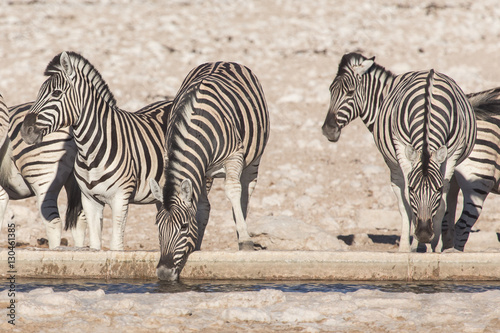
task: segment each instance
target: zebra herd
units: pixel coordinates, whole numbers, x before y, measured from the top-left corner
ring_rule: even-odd
[[[111,250],[123,250],[123,237],[129,203],[156,204],[161,256],[157,269],[157,276],[163,280],[176,280],[190,253],[200,249],[210,212],[208,195],[214,178],[224,178],[226,196],[231,202],[240,251],[257,249],[247,231],[246,218],[249,200],[257,181],[259,164],[270,135],[269,117],[263,90],[257,78],[247,67],[231,62],[206,63],[195,68],[187,75],[174,99],[170,101],[159,101],[132,113],[119,109],[109,88],[99,73],[88,60],[75,52],[63,52],[53,58],[45,70],[46,79],[35,101],[8,109],[0,98],[0,141],[1,147],[0,190],[0,214],[3,218],[8,200],[36,196],[39,210],[45,223],[50,248],[59,247],[62,225],[57,206],[57,196],[64,185],[68,196],[68,209],[65,228],[72,229],[75,245],[82,248],[87,228],[90,248],[100,250],[104,204],[111,207],[113,223]],[[343,56],[337,74],[330,87],[331,96],[330,105],[322,130],[330,142],[339,140],[341,129],[354,119],[360,117],[374,137],[375,142],[391,172],[391,181],[402,217],[400,251],[416,250],[417,242],[410,243],[412,226],[420,249],[430,243],[433,251],[452,249],[463,251],[470,231],[479,216],[484,201],[490,192],[499,193],[500,133],[500,88],[466,96],[450,77],[432,70],[395,75],[361,54],[351,53]],[[455,225],[455,210],[460,189],[464,197],[463,213]]]

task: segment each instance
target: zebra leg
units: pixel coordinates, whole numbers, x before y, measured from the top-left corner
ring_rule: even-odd
[[[459,195],[460,188],[458,184],[455,174],[450,181],[450,187],[446,199],[446,211],[444,215],[442,224],[443,238],[443,251],[450,248],[453,248],[455,242],[453,238],[455,231],[455,219],[458,195]]]
[[[253,163],[244,169],[241,178],[242,190],[241,205],[245,220],[247,218],[248,210],[248,206],[250,198],[257,184],[258,170],[260,163],[260,158],[256,159]]]
[[[120,195],[116,194],[111,204],[113,226],[112,227],[112,235],[110,249],[116,251],[124,251],[124,242],[123,242],[126,223],[127,216],[128,212],[128,207],[130,195]]]
[[[484,183],[477,184],[470,182],[459,180],[463,195],[463,209],[460,217],[455,226],[455,243],[454,248],[459,251],[463,251],[469,236],[471,230],[481,213],[483,205],[492,187],[486,188]],[[485,191],[479,191],[478,189],[481,189]]]
[[[225,190],[227,198],[230,200],[233,210],[233,215],[236,225],[238,241],[240,250],[253,250],[253,243],[248,233],[247,227],[241,204],[242,188],[241,179],[241,175],[243,167],[243,153],[240,150],[228,158],[225,163],[226,178],[225,179]]]
[[[198,236],[197,243],[194,250],[200,250],[205,230],[208,223],[210,212],[211,207],[208,198],[208,193],[211,188],[213,180],[212,178],[207,178],[202,186],[200,195],[198,201],[198,205],[196,215],[196,219],[198,226]]]
[[[101,250],[102,229],[103,215],[103,210],[104,206],[93,199],[82,193],[82,204],[86,219],[88,224],[89,242],[90,248],[92,249]]]
[[[445,214],[446,208],[446,199],[448,193],[444,192],[439,207],[433,220],[434,237],[431,242],[431,247],[433,252],[441,252],[444,247],[444,242],[446,238],[449,243],[450,240],[453,241],[453,239],[449,234],[449,228],[447,228],[446,233],[443,233],[442,228],[443,228],[442,224],[443,218]]]
[[[87,222],[85,214],[82,210],[78,215],[76,227],[72,229],[71,230],[74,241],[75,247],[84,247],[85,234],[87,229]]]
[[[49,248],[53,249],[60,246],[62,230],[62,222],[59,213],[58,209],[57,200],[61,187],[54,184],[53,182],[51,185],[52,189],[51,189],[45,193],[36,193],[37,199],[37,205],[46,227],[46,231],[47,237],[49,244]],[[58,190],[54,190],[55,187]]]
[[[448,248],[453,247],[453,234],[450,232],[454,229],[447,226],[443,232],[443,227],[442,223],[447,207],[447,199],[448,193],[450,189],[450,179],[445,178],[443,182],[443,191],[439,206],[433,221],[434,238],[431,242],[431,245],[433,252],[441,252],[447,245]],[[445,241],[447,243],[445,246]]]
[[[411,208],[406,198],[406,189],[404,179],[401,173],[391,169],[391,185],[394,192],[396,196],[398,201],[398,205],[402,220],[401,229],[401,234],[399,246],[399,252],[410,252],[410,226],[412,213]],[[415,241],[412,243],[416,243]]]

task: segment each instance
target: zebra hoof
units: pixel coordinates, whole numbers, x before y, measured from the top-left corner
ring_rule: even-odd
[[[251,241],[244,241],[239,243],[239,250],[242,251],[253,251],[254,249],[254,243]]]

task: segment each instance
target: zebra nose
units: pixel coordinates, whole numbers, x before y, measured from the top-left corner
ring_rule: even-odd
[[[160,280],[169,281],[175,281],[179,278],[178,270],[175,266],[172,253],[169,253],[165,255],[162,255],[159,262],[157,266],[157,275]]]
[[[21,130],[21,136],[24,141],[28,144],[32,144],[39,143],[42,139],[41,131],[37,129],[35,124],[37,116],[34,114],[28,114],[25,118],[22,125]]]
[[[157,276],[159,280],[164,281],[177,281],[179,277],[178,271],[176,269],[172,268],[168,268],[165,266],[158,266],[157,269]]]
[[[422,243],[429,243],[433,240],[434,234],[432,224],[432,219],[424,219],[418,218],[417,221],[417,225],[415,231],[415,235],[418,241]]]
[[[323,126],[322,127],[322,132],[325,137],[330,141],[333,142],[337,142],[340,136],[341,132],[341,131],[338,126],[331,126],[325,122]]]

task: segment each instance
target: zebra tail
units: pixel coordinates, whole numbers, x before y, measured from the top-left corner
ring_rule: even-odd
[[[68,201],[66,215],[65,225],[64,230],[74,229],[77,225],[78,218],[81,213],[83,213],[83,210],[81,198],[81,191],[72,173],[67,182],[70,183],[66,187]]]
[[[476,115],[476,118],[480,120],[486,120],[491,117],[496,115],[500,115],[500,87],[476,93],[471,93],[466,95],[474,110]]]

